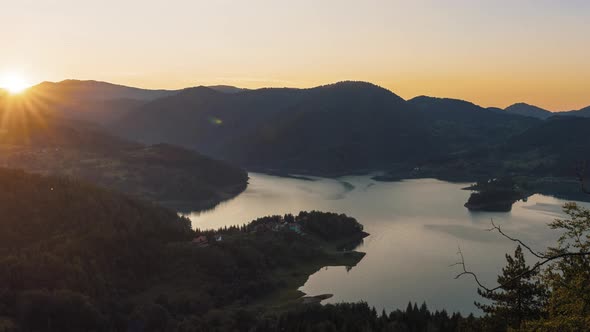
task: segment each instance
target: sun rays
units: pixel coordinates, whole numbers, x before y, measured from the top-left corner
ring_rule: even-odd
[[[19,94],[23,92],[31,86],[31,85],[24,76],[16,73],[7,73],[0,76],[0,88],[4,89],[11,94]]]
[[[17,93],[17,86],[13,86],[15,90],[9,90],[8,94],[0,94],[0,145],[30,143],[36,134],[44,132],[50,128],[50,122],[54,117],[51,111],[51,107],[53,98],[49,94],[45,93],[41,90],[32,88],[31,89],[25,88]]]

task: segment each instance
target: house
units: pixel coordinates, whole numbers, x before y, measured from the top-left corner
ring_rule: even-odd
[[[193,239],[192,242],[200,247],[206,247],[209,245],[207,237],[203,235],[202,235]]]

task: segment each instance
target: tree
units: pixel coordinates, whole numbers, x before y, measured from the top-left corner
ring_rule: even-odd
[[[551,290],[547,308],[548,314],[547,318],[533,324],[529,324],[532,330],[541,331],[578,331],[587,330],[590,325],[590,259],[588,255],[590,251],[590,210],[573,203],[567,203],[564,207],[564,212],[570,217],[566,219],[558,219],[548,225],[553,229],[564,231],[558,240],[558,247],[549,248],[549,254],[553,256],[564,255],[566,256],[550,265],[545,275],[545,280]],[[581,255],[566,255],[573,252]]]
[[[507,265],[502,270],[502,274],[498,276],[497,282],[502,286],[501,290],[493,291],[478,289],[478,294],[487,299],[491,300],[492,304],[484,304],[476,302],[475,305],[486,313],[493,321],[498,329],[504,330],[508,327],[519,329],[524,321],[539,319],[541,316],[546,296],[546,289],[541,283],[538,277],[539,270],[535,270],[528,273],[531,269],[526,263],[521,246],[519,244],[515,250],[514,257],[506,254]]]

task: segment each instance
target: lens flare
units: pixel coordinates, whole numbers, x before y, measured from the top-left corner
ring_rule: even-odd
[[[26,90],[30,85],[23,77],[17,74],[7,74],[0,77],[0,87],[6,90],[12,94],[17,94],[22,92]]]

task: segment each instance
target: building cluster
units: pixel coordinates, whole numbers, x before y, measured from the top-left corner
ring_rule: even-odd
[[[270,232],[268,231],[274,232],[289,231],[294,232],[300,235],[305,235],[300,224],[295,222],[288,222],[283,219],[278,220],[269,220],[256,224],[253,229],[253,232]]]

